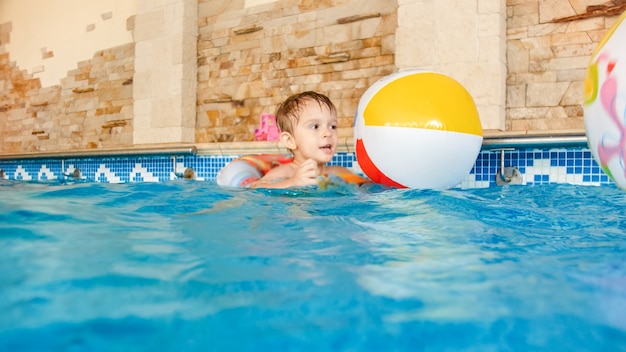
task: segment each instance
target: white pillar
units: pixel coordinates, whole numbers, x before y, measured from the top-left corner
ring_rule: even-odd
[[[169,143],[193,143],[195,139],[197,69],[197,51],[198,5],[197,0],[173,0],[159,1],[141,0],[139,4],[133,33],[135,42],[135,71],[133,83],[134,106],[133,141],[135,145]]]
[[[396,34],[396,65],[399,69],[412,68],[420,68],[445,74],[460,82],[471,94],[478,109],[483,129],[505,130],[506,115],[506,0],[398,0],[398,26]]]

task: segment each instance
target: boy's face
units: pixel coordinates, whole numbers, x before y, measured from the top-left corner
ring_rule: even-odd
[[[338,139],[336,114],[331,113],[327,106],[321,105],[316,101],[307,99],[303,104],[299,119],[292,134],[285,132],[283,141],[286,147],[292,150],[295,158],[303,161],[308,159],[312,159],[319,163],[325,163],[331,161],[336,149]]]

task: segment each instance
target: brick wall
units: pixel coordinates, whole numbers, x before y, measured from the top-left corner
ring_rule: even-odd
[[[400,45],[396,31],[398,27],[398,0],[281,0],[246,8],[244,0],[223,2],[198,0],[197,79],[195,142],[252,141],[262,113],[274,111],[276,105],[293,92],[315,90],[328,94],[338,107],[339,127],[350,127],[359,97],[376,80],[396,70],[395,46]],[[11,23],[0,24],[0,154],[133,146],[133,83],[135,48],[133,43],[96,52],[91,59],[77,63],[77,68],[68,72],[60,85],[42,87],[35,73],[26,71],[13,61],[5,46],[10,40]],[[583,84],[590,53],[624,10],[624,1],[572,0],[507,0],[507,62],[506,131],[584,130],[582,105]],[[152,28],[145,22],[144,30]]]
[[[133,43],[96,52],[91,60],[78,63],[78,67],[68,73],[67,77],[61,80],[61,84],[42,88],[39,80],[16,66],[11,60],[8,52],[0,54],[0,131],[0,154],[35,152],[45,152],[84,149],[124,147],[133,145],[132,133],[133,107],[132,87],[134,51]]]
[[[507,84],[507,105],[506,131],[567,130],[584,130],[584,122],[582,105],[584,80],[591,53],[609,28],[613,25],[624,8],[620,1],[528,0],[507,0],[507,65],[508,69]]]
[[[198,76],[198,102],[196,126],[196,142],[252,141],[262,113],[273,113],[277,104],[293,93],[308,90],[315,90],[328,95],[338,108],[339,127],[350,127],[359,98],[366,89],[378,79],[395,71],[394,58],[394,35],[397,25],[396,2],[391,0],[353,0],[331,1],[279,1],[245,9],[242,2],[229,2],[217,6],[215,1],[199,0]]]

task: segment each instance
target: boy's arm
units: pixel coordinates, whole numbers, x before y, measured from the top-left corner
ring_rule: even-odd
[[[282,165],[271,170],[260,179],[248,185],[249,188],[286,188],[303,186],[318,185],[316,164],[307,161],[296,168],[294,164],[288,164]]]
[[[272,182],[278,179],[267,179],[264,177],[248,185],[248,188],[255,188],[282,189],[287,188],[294,187],[293,182],[289,179],[283,179],[278,181]]]

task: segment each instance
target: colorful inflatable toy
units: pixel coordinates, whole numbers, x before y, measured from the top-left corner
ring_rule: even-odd
[[[217,185],[228,187],[245,187],[249,184],[259,179],[273,168],[277,166],[291,162],[293,158],[289,156],[277,154],[262,154],[258,155],[245,155],[230,162],[218,172],[216,179]]]
[[[221,186],[235,188],[245,188],[251,183],[262,177],[273,168],[283,164],[289,163],[293,160],[292,156],[276,154],[260,154],[258,155],[246,155],[233,160],[218,172],[216,179],[217,184]],[[323,187],[338,181],[345,183],[361,185],[370,181],[357,175],[351,174],[343,174],[320,177],[320,186]]]
[[[584,100],[584,117],[587,139],[589,148],[596,161],[607,175],[621,188],[626,190],[626,44],[626,33],[626,11],[603,38],[592,54],[585,81]]]
[[[407,70],[387,76],[374,83],[362,96],[358,105],[354,125],[354,132],[357,161],[365,174],[375,182],[394,187],[428,189],[446,189],[456,186],[463,181],[474,165],[482,145],[482,128],[477,109],[471,96],[460,83],[442,74],[418,70]]]

